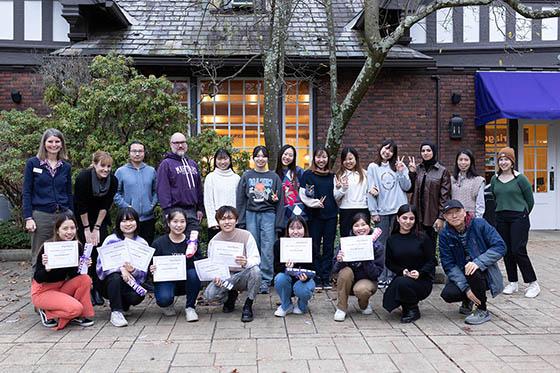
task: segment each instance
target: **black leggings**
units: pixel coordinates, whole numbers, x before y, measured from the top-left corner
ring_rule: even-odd
[[[124,282],[120,273],[116,272],[106,277],[103,281],[102,294],[105,298],[109,299],[110,303],[111,311],[128,311],[130,306],[137,305],[143,301],[144,297],[137,294],[128,284]]]
[[[481,272],[480,270],[476,270],[473,274],[469,276],[465,275],[470,288],[476,297],[480,300],[481,304],[477,308],[481,310],[486,310],[486,304],[487,298],[486,294],[487,288],[486,272]],[[441,293],[441,297],[448,303],[452,303],[462,301],[469,301],[469,299],[466,295],[466,293],[460,290],[454,282],[448,281]]]

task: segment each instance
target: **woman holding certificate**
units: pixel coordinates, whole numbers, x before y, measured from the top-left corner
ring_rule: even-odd
[[[97,151],[93,154],[92,161],[92,165],[88,168],[80,172],[76,178],[74,189],[74,199],[75,211],[78,221],[78,236],[81,242],[91,244],[95,247],[102,243],[108,234],[107,230],[110,220],[108,212],[113,202],[113,198],[117,190],[118,184],[118,180],[111,172],[113,160],[109,153],[102,151]],[[89,274],[93,280],[92,299],[93,305],[103,305],[104,301],[101,295],[101,284],[97,276],[95,268],[90,268]],[[92,260],[97,261],[97,250],[93,250]]]
[[[134,268],[129,262],[125,263],[121,268],[104,269],[102,263],[101,256],[99,256],[96,265],[96,271],[98,276],[102,283],[102,295],[110,301],[111,312],[110,321],[115,327],[123,327],[129,325],[123,313],[129,312],[130,306],[137,305],[143,301],[145,292],[141,290],[135,290],[134,288],[138,289],[134,284],[140,285],[146,280],[146,272],[138,268]],[[126,239],[133,240],[143,245],[149,245],[142,237],[138,236],[139,215],[132,207],[128,207],[118,210],[115,225],[115,232],[107,237],[103,243],[102,247],[124,241]]]
[[[348,297],[353,294],[358,298],[358,303],[361,313],[365,315],[372,314],[373,311],[369,302],[369,298],[374,295],[377,290],[377,281],[384,268],[384,252],[382,244],[377,240],[381,234],[381,230],[377,228],[372,232],[367,214],[359,213],[354,216],[352,223],[352,236],[367,236],[371,235],[371,244],[373,248],[373,260],[366,260],[346,261],[345,256],[349,257],[351,253],[345,254],[346,248],[342,245],[336,256],[336,260],[333,269],[333,273],[337,275],[337,284],[338,302],[336,311],[334,315],[334,320],[339,322],[344,321],[348,310]]]
[[[154,277],[154,291],[157,305],[162,308],[164,316],[175,316],[174,304],[175,296],[186,294],[185,316],[188,322],[198,321],[198,316],[195,310],[197,297],[202,286],[194,266],[194,261],[203,258],[197,249],[193,254],[187,252],[189,240],[185,233],[187,225],[187,218],[185,212],[180,208],[172,208],[166,216],[169,233],[156,239],[152,245],[155,249],[154,258],[150,270]],[[158,257],[164,257],[168,259],[177,259],[177,261],[171,260],[166,260],[164,269],[163,261],[158,265]],[[174,266],[178,263],[181,258],[180,264],[185,263],[183,267],[173,271]]]
[[[295,263],[290,258],[285,262],[281,262],[281,241],[277,240],[274,247],[275,265],[275,271],[276,275],[274,281],[276,290],[280,298],[281,302],[274,314],[276,317],[285,317],[288,313],[301,314],[307,312],[308,308],[308,302],[313,295],[315,288],[315,283],[312,276],[315,269],[313,263]],[[306,222],[301,216],[295,215],[288,220],[286,231],[286,237],[298,239],[309,236]],[[286,269],[295,269],[296,268],[314,271],[306,274],[305,271],[287,273]],[[292,305],[292,294],[297,297],[297,302]],[[310,242],[310,257],[312,257]]]
[[[78,272],[78,255],[82,252],[81,247],[76,240],[76,223],[73,217],[61,214],[56,220],[54,226],[54,236],[43,244],[39,251],[34,272],[31,289],[31,301],[38,310],[43,326],[51,328],[62,329],[70,322],[86,327],[93,325],[94,310],[91,301],[90,294],[91,280],[89,276]],[[91,259],[86,259],[86,265],[91,267]]]
[[[43,134],[37,155],[27,160],[24,173],[23,194],[23,216],[25,220],[25,229],[32,234],[31,240],[32,252],[32,263],[35,267],[35,261],[40,247],[46,240],[52,237],[54,223],[59,216],[66,214],[73,209],[71,170],[71,166],[67,159],[67,155],[64,136],[59,130],[51,128],[46,130]]]
[[[435,248],[431,239],[426,235],[418,231],[417,209],[414,205],[404,204],[397,210],[397,224],[392,234],[387,241],[386,254],[386,267],[396,275],[386,290],[383,299],[383,306],[389,313],[398,307],[402,307],[401,323],[410,323],[420,318],[420,312],[418,306],[419,301],[427,298],[431,294],[436,262],[435,253]]]

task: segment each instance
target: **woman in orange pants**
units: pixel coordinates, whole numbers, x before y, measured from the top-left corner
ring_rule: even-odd
[[[78,267],[47,269],[48,263],[48,257],[44,252],[44,244],[39,251],[31,289],[31,298],[33,305],[37,308],[44,326],[58,330],[62,329],[70,322],[83,326],[93,326],[93,320],[94,312],[90,297],[91,279],[87,274],[83,275],[78,274]],[[76,239],[76,222],[72,216],[61,215],[55,223],[54,236],[50,241],[71,241]],[[91,258],[86,264],[91,265]]]

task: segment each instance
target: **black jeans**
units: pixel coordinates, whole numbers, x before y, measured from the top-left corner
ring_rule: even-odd
[[[318,285],[322,283],[326,284],[329,282],[333,264],[334,248],[334,244],[336,233],[337,218],[335,217],[331,219],[310,218],[309,223],[309,230],[312,238],[313,256],[313,261],[316,271],[316,277],[315,281]],[[322,251],[321,248],[321,242],[322,244]]]
[[[339,209],[339,221],[340,237],[349,237],[352,230],[352,221],[354,216],[358,213],[364,213],[368,218],[368,224],[370,220],[370,214],[369,209],[365,208],[363,209]]]
[[[536,275],[531,262],[528,256],[527,251],[528,236],[530,225],[528,214],[525,212],[505,211],[497,212],[497,230],[505,242],[507,249],[504,259],[508,280],[511,282],[518,282],[517,266],[520,269],[524,282],[529,283],[537,280]]]
[[[102,294],[105,298],[109,299],[110,303],[111,311],[127,311],[131,306],[139,304],[143,301],[144,297],[139,295],[123,280],[121,275],[119,272],[115,272],[106,277],[103,281]]]
[[[486,304],[487,298],[486,293],[488,286],[487,287],[486,273],[479,270],[476,270],[471,276],[465,276],[470,287],[475,296],[480,300],[481,304],[477,308],[481,310],[486,310]],[[448,303],[452,303],[462,301],[469,301],[466,293],[460,290],[454,282],[448,281],[441,293],[441,297]]]
[[[147,241],[148,245],[151,245],[154,239],[155,233],[155,218],[154,220],[153,218],[148,220],[139,222],[138,231],[138,235]]]

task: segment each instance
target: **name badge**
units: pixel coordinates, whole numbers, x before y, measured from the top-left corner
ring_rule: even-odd
[[[43,169],[35,167],[33,169],[34,174],[35,173],[41,174],[43,171]]]

